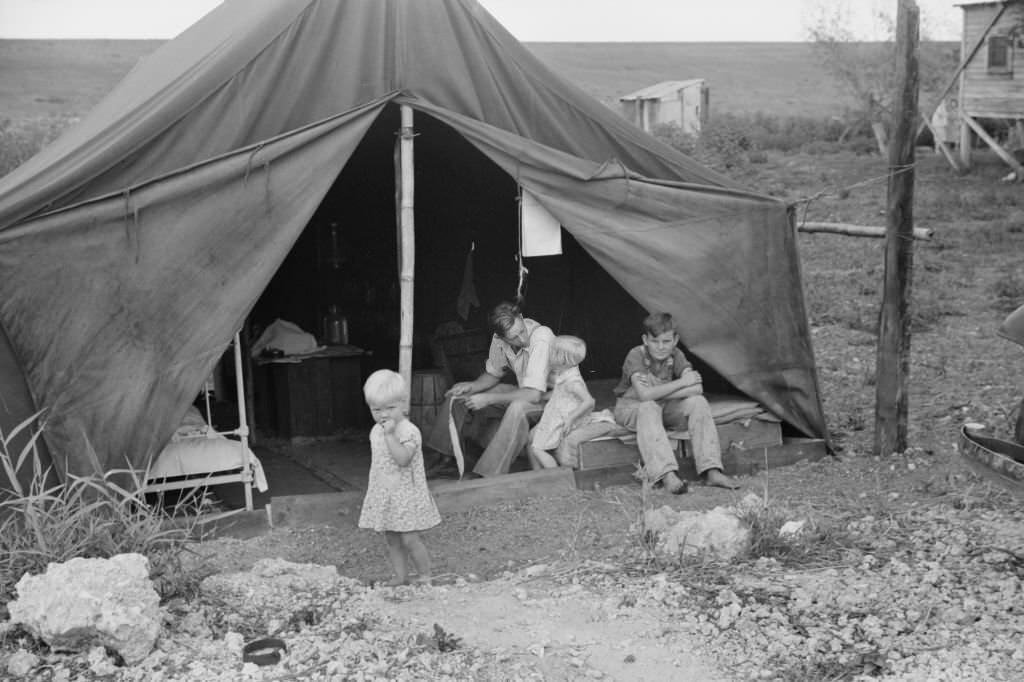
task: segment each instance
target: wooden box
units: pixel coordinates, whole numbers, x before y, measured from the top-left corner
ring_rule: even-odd
[[[369,415],[362,394],[361,350],[353,347],[337,347],[289,361],[278,360],[256,365],[254,369],[254,379],[256,428],[286,439],[333,436],[346,427],[359,427],[367,423]]]
[[[758,447],[769,447],[782,444],[783,440],[780,423],[752,418],[744,420],[739,420],[717,425],[721,449],[725,452],[731,448],[748,449]]]

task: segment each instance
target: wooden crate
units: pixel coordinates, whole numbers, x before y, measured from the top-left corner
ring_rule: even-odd
[[[639,464],[640,458],[635,435],[631,434],[623,437],[610,436],[585,442],[580,445],[579,465],[578,469],[583,470],[596,469],[613,466],[630,465]],[[685,432],[669,432],[669,437],[674,446],[677,461],[685,457],[685,442],[689,440],[689,434]]]
[[[747,449],[758,447],[767,447],[781,445],[783,441],[780,422],[753,419],[739,420],[717,425],[718,434],[722,451],[724,452],[732,447]]]

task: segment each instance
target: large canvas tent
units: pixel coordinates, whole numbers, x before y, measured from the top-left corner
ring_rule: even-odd
[[[313,310],[317,284],[295,254],[316,252],[316,222],[341,221],[352,268],[364,272],[357,298],[367,311],[386,308],[379,293],[397,280],[394,144],[402,104],[416,112],[416,319],[433,324],[457,293],[468,245],[475,246],[479,294],[485,307],[514,291],[518,187],[527,190],[562,224],[566,253],[531,263],[530,313],[560,331],[581,334],[591,344],[594,367],[612,375],[628,347],[638,342],[642,310],[668,310],[681,321],[685,349],[725,384],[759,401],[798,433],[823,438],[825,428],[805,310],[792,212],[783,203],[748,191],[648,136],[547,68],[472,0],[229,0],[141,62],[89,116],[33,159],[0,180],[0,425],[6,430],[37,410],[46,410],[45,445],[62,471],[89,472],[92,450],[106,468],[144,464],[161,447],[243,321],[262,306],[272,318],[281,306]],[[377,352],[376,360],[394,367],[397,360]]]

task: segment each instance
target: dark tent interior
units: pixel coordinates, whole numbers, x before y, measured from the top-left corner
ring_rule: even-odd
[[[488,338],[486,315],[494,303],[515,298],[518,281],[518,183],[451,128],[420,112],[415,116],[415,293],[413,370],[432,368],[446,362],[437,340],[440,330],[462,330],[464,356],[446,358],[456,381],[472,379],[481,371]],[[277,318],[287,320],[322,339],[322,321],[330,305],[336,304],[347,320],[349,343],[368,352],[360,362],[360,378],[380,367],[397,369],[400,327],[395,168],[395,147],[400,124],[398,107],[388,106],[372,126],[252,310],[247,324],[250,340]],[[578,335],[588,343],[588,356],[581,368],[588,379],[617,378],[625,352],[639,341],[644,310],[562,229],[562,255],[526,258],[525,313],[560,333]],[[275,402],[273,381],[255,380],[255,426],[259,435],[282,435],[268,404]],[[472,248],[473,282],[480,303],[464,321],[456,312],[456,300],[463,283],[467,258]],[[708,390],[729,390],[717,374],[688,354],[702,373]],[[350,421],[365,425],[362,405],[349,408]],[[350,403],[362,397],[349,385]]]

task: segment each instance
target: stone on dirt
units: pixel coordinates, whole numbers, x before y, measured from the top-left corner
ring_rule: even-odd
[[[666,505],[658,509],[646,511],[644,515],[645,528],[657,537],[656,550],[671,557],[703,555],[707,554],[722,560],[732,559],[746,550],[750,539],[750,528],[734,513],[725,507],[716,507],[707,512],[677,511]]]
[[[51,563],[42,575],[24,575],[15,586],[19,597],[8,605],[12,623],[19,623],[57,651],[87,651],[96,646],[104,646],[118,652],[127,664],[133,664],[145,659],[153,648],[160,632],[159,597],[149,577],[149,563],[145,556],[133,553],[117,555],[108,559],[94,558],[75,558],[63,563]]]
[[[23,649],[19,649],[9,657],[6,667],[7,673],[16,679],[27,677],[32,670],[40,663],[39,657]]]

